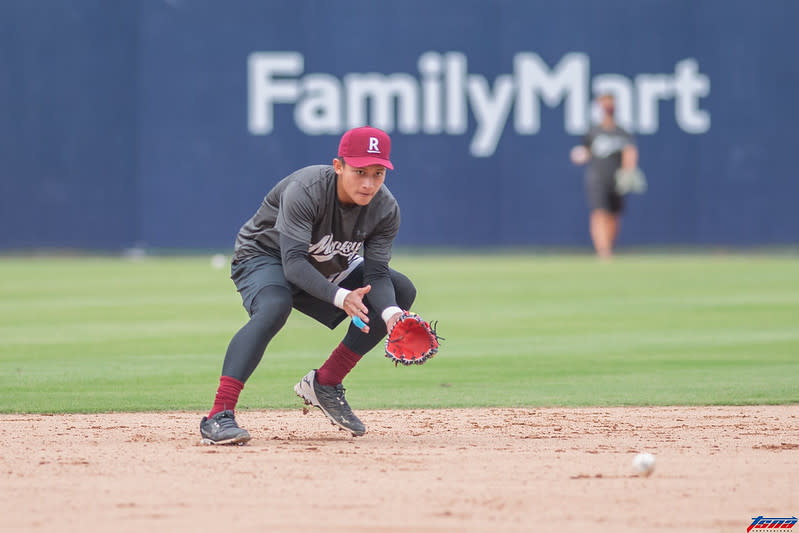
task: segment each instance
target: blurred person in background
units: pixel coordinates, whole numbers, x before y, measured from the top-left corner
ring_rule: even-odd
[[[570,154],[571,161],[576,165],[587,165],[585,180],[585,189],[587,201],[590,211],[589,228],[592,241],[597,256],[603,260],[611,259],[620,227],[621,215],[624,208],[625,195],[631,192],[644,192],[646,185],[645,179],[638,167],[638,152],[633,136],[618,125],[615,119],[615,101],[612,94],[601,94],[595,99],[601,115],[598,123],[594,125],[584,137],[582,143],[572,148]]]

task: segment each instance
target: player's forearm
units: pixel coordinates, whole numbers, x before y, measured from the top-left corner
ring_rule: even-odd
[[[364,285],[371,285],[371,291],[366,295],[366,299],[371,307],[380,313],[384,321],[388,322],[393,315],[401,311],[396,302],[396,296],[393,283],[391,281],[388,264],[383,262],[365,259],[364,264]]]
[[[307,245],[303,243],[281,235],[280,243],[283,266],[286,279],[304,291],[319,299],[327,302],[334,303],[338,287],[330,282],[309,263]]]
[[[637,168],[638,164],[638,155],[637,148],[633,146],[629,145],[623,149],[622,154],[622,168],[627,169],[633,169]]]

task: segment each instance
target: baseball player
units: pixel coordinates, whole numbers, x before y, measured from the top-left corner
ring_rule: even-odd
[[[227,350],[213,407],[199,425],[203,442],[211,444],[244,444],[250,439],[250,434],[236,423],[235,408],[244,385],[259,363],[270,341],[284,325],[292,309],[296,309],[332,329],[348,317],[352,317],[343,340],[320,367],[307,373],[293,389],[308,404],[318,407],[333,423],[357,436],[365,434],[366,429],[347,403],[342,381],[364,354],[377,345],[404,310],[408,310],[415,299],[416,289],[407,277],[389,267],[393,242],[400,226],[400,210],[395,198],[384,184],[387,171],[394,169],[390,160],[391,140],[385,132],[370,126],[348,130],[341,138],[338,153],[331,165],[309,166],[296,171],[275,185],[255,213],[241,228],[236,239],[230,274],[251,319],[233,336]]]
[[[616,123],[614,114],[615,110],[614,96],[610,94],[602,94],[596,99],[602,114],[600,122],[591,128],[584,138],[582,144],[571,149],[571,161],[578,166],[589,163],[586,175],[585,186],[587,200],[590,210],[590,233],[594,248],[599,258],[605,260],[610,259],[613,254],[613,249],[619,230],[621,214],[624,208],[624,197],[616,188],[616,177],[618,169],[635,170],[638,164],[638,152],[633,137]]]

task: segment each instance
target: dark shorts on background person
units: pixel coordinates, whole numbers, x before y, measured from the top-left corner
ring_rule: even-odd
[[[586,196],[588,205],[591,210],[600,209],[604,210],[617,214],[622,212],[624,208],[624,197],[615,191],[615,182],[613,177],[608,178],[589,174],[586,178],[585,183]]]

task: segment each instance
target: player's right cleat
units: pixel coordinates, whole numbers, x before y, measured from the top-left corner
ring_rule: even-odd
[[[319,384],[316,378],[316,370],[312,370],[298,383],[294,386],[295,393],[304,400],[305,404],[317,407],[323,412],[334,425],[351,432],[353,436],[362,436],[366,431],[366,427],[352,411],[347,402],[344,394],[345,390],[341,384],[333,386]]]
[[[221,445],[228,444],[235,444],[242,445],[246,443],[250,440],[251,436],[246,430],[239,427],[235,420],[234,412],[230,410],[226,410],[215,414],[211,417],[203,417],[200,426],[200,430],[203,444]]]

